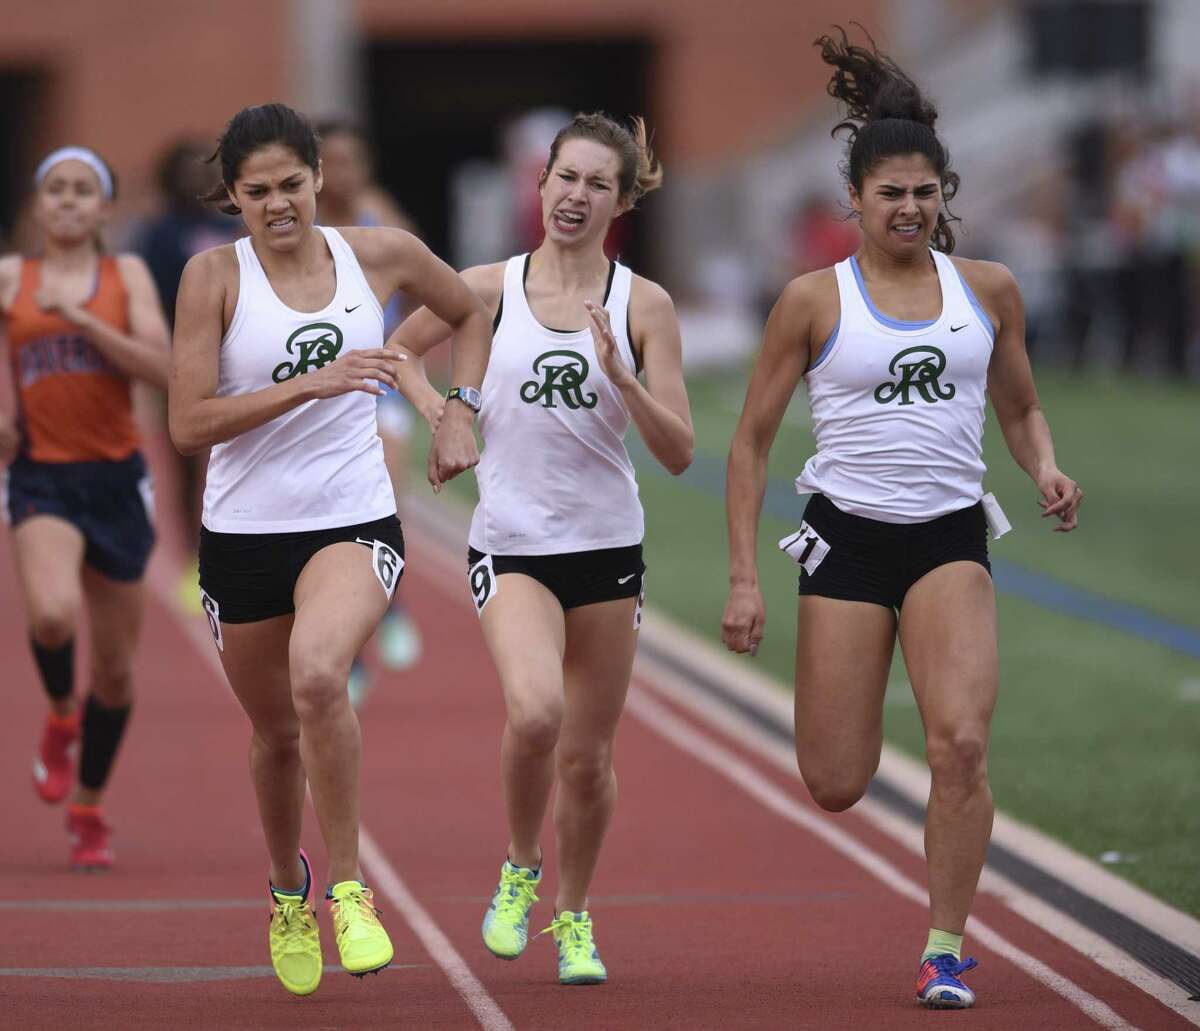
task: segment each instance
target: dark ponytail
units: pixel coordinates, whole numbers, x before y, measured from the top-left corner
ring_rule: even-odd
[[[208,161],[220,160],[222,181],[202,198],[206,203],[216,204],[225,214],[237,215],[241,211],[228,197],[246,158],[258,149],[275,143],[288,148],[316,174],[319,167],[319,153],[317,136],[305,115],[279,102],[243,108],[230,121],[218,141],[217,149]]]
[[[826,91],[846,107],[846,117],[833,128],[831,136],[846,131],[847,155],[842,171],[847,182],[861,193],[863,180],[887,158],[918,153],[928,158],[941,182],[945,211],[940,213],[930,241],[935,249],[949,254],[956,244],[950,224],[960,220],[949,211],[949,203],[957,194],[960,178],[949,166],[949,153],[934,131],[938,111],[907,74],[889,57],[880,52],[868,34],[869,48],[851,44],[844,29],[836,27],[840,40],[831,35],[822,36],[813,44],[820,48],[822,60],[835,69]]]

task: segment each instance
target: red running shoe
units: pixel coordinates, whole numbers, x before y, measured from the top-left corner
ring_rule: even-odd
[[[79,735],[79,720],[77,712],[65,717],[52,713],[48,715],[39,750],[33,761],[33,780],[36,793],[44,801],[51,804],[61,802],[70,790],[74,777],[74,761]]]
[[[71,852],[71,865],[73,869],[82,871],[110,869],[114,862],[114,855],[110,845],[111,827],[105,823],[99,806],[71,805],[68,809],[67,828],[74,840]]]

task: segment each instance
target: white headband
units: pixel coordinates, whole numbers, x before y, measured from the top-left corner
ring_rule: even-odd
[[[34,185],[39,187],[53,167],[66,160],[77,160],[89,166],[98,176],[105,199],[113,200],[113,182],[112,175],[103,161],[92,151],[86,148],[75,146],[67,146],[54,151],[44,158],[35,171],[34,178]]]

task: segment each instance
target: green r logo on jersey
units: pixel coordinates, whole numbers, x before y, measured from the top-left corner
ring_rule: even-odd
[[[312,323],[297,329],[288,339],[285,346],[288,353],[294,357],[294,361],[285,361],[276,366],[272,374],[273,380],[278,383],[321,368],[336,359],[342,347],[343,335],[340,329],[332,323]]]
[[[589,393],[585,396],[582,389],[588,375],[589,367],[587,360],[579,353],[568,350],[552,350],[539,355],[532,365],[534,375],[542,377],[525,382],[520,389],[521,400],[532,405],[541,400],[545,408],[556,407],[555,395],[572,411],[580,408],[593,409],[598,401],[596,393]]]
[[[899,381],[880,384],[875,390],[873,396],[878,403],[887,404],[899,396],[901,406],[914,404],[915,400],[910,394],[914,390],[928,403],[952,399],[957,391],[953,384],[942,384],[940,378],[946,367],[946,357],[943,351],[931,345],[918,345],[899,352],[891,361],[888,371],[894,376],[899,375]]]

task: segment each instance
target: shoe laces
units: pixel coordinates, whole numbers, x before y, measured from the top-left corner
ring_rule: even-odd
[[[359,929],[376,921],[381,912],[373,906],[373,895],[370,889],[364,888],[351,891],[339,898],[333,900],[331,906],[338,929],[338,938],[354,935]]]
[[[535,890],[535,882],[517,873],[506,870],[502,874],[501,882],[497,893],[496,910],[498,916],[524,918],[532,904],[538,900]]]
[[[927,962],[932,963],[940,975],[957,978],[962,974],[972,969],[978,965],[974,958],[970,958],[960,961],[951,954],[947,953],[928,958]]]
[[[304,938],[305,932],[311,930],[313,925],[313,915],[307,904],[307,900],[299,896],[276,896],[273,918],[282,926],[282,934],[278,940],[283,951],[288,952],[305,951],[306,945]]]
[[[556,915],[550,926],[541,931],[539,935],[552,932],[562,956],[571,959],[591,959],[595,950],[591,919],[565,911]]]

